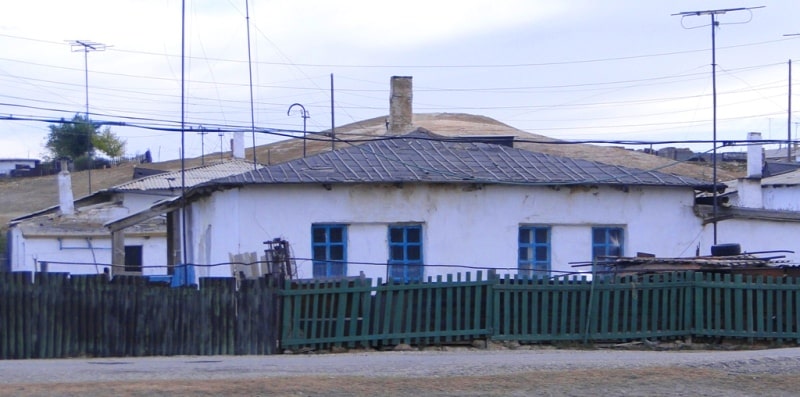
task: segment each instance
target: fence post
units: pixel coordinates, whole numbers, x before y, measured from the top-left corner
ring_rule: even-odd
[[[488,341],[491,340],[500,327],[496,324],[499,320],[497,313],[500,310],[499,305],[499,299],[496,299],[497,290],[496,286],[499,284],[499,279],[494,271],[490,270],[488,271],[486,277],[487,284],[486,297],[486,310],[485,314],[486,318],[486,323],[488,334],[486,340],[488,347]],[[481,279],[482,274],[479,270],[477,273],[477,279]]]

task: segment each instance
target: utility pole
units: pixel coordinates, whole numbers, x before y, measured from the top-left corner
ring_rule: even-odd
[[[303,119],[303,158],[307,157],[306,156],[306,136],[307,132],[306,127],[306,120],[310,117],[308,113],[303,105],[299,103],[295,103],[291,105],[287,111],[287,116],[289,116],[292,108],[296,106],[300,107],[302,112],[301,116]]]
[[[224,133],[221,131],[218,132],[218,133],[220,140],[220,160],[224,160],[223,153],[224,155],[223,139]]]
[[[90,123],[89,116],[88,70],[88,53],[91,51],[105,51],[107,45],[87,40],[73,40],[69,41],[71,52],[84,52],[85,78],[85,119],[88,125]],[[88,137],[88,144],[89,148],[87,152],[88,164],[88,184],[89,194],[91,195],[92,191],[91,180],[91,170],[93,166],[92,154],[93,150],[91,139],[91,136]],[[89,129],[87,133],[91,134],[92,129]]]
[[[201,136],[201,165],[204,165],[204,136],[209,133],[204,129],[202,125],[200,127],[199,125],[200,132],[197,133]]]
[[[788,78],[788,120],[787,124],[788,128],[787,155],[787,160],[790,164],[794,162],[791,155],[792,147],[791,133],[792,115],[791,99],[792,97],[792,69],[791,58],[788,62],[789,73]],[[800,33],[793,33],[791,34],[784,34],[783,36],[787,37],[792,36],[800,36]],[[797,135],[797,131],[795,131],[795,135]]]
[[[335,118],[334,101],[334,76],[332,72],[330,75],[330,94],[331,102],[330,100],[331,114],[331,151],[335,150],[335,121],[334,116]]]
[[[752,12],[753,9],[763,8],[764,6],[746,7],[722,9],[681,12],[671,15],[674,16],[680,16],[684,19],[691,16],[696,16],[709,15],[711,22],[712,56],[712,90],[713,112],[713,132],[712,165],[713,169],[712,173],[713,207],[712,212],[713,234],[713,245],[717,244],[718,191],[717,184],[717,102],[716,79],[716,63],[715,36],[716,28],[720,25],[715,16],[730,12],[747,11]]]
[[[245,0],[246,14],[247,40],[248,61],[249,79],[250,105],[250,111],[251,125],[253,148],[252,148],[254,172],[258,169],[257,164],[256,142],[255,135],[254,108],[253,86],[251,46],[250,33],[250,25],[249,2]]]

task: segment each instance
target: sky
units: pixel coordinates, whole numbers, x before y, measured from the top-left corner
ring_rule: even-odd
[[[790,131],[794,138],[800,117],[795,111],[789,124],[789,59],[800,65],[800,36],[785,36],[800,32],[800,0],[675,0],[669,1],[595,0],[408,0],[401,2],[359,1],[181,0],[32,0],[5,3],[0,21],[0,158],[43,158],[48,155],[44,145],[51,124],[87,111],[92,121],[110,123],[113,132],[126,141],[126,155],[140,155],[149,150],[157,162],[181,157],[195,157],[227,148],[234,129],[247,131],[245,143],[252,146],[250,131],[255,125],[257,146],[302,133],[304,120],[298,103],[308,111],[306,130],[315,132],[367,119],[388,115],[390,76],[413,76],[414,113],[466,113],[487,116],[521,130],[566,140],[631,141],[644,143],[630,148],[677,146],[710,151],[711,143],[670,142],[714,139],[712,57],[716,62],[717,141],[743,140],[750,131],[761,132],[764,139],[787,140]],[[716,15],[719,26],[712,32],[710,15],[672,15],[680,12],[759,7]],[[75,39],[103,44],[88,52],[69,43]],[[795,86],[793,109],[800,108]],[[179,132],[182,118],[187,130]]]

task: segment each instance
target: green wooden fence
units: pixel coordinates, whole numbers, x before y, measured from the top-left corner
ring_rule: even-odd
[[[65,274],[16,272],[0,274],[0,359],[77,357],[82,356],[99,357],[165,355],[274,354],[277,350],[279,297],[277,293],[278,282],[274,279],[242,280],[238,286],[233,278],[200,279],[200,288],[174,288],[148,282],[148,278],[118,276],[109,281],[105,276],[69,276]]]
[[[656,274],[639,277],[599,278],[592,282],[584,278],[566,277],[553,279],[483,278],[479,271],[474,281],[467,274],[408,284],[384,284],[380,278],[375,286],[370,281],[289,283],[281,292],[284,297],[282,347],[290,349],[326,349],[336,346],[382,347],[405,343],[420,346],[467,342],[477,339],[510,340],[529,342],[575,341],[628,341],[646,338],[725,337],[800,342],[800,283],[794,278],[786,278],[683,272]]]
[[[477,272],[477,280],[471,280],[471,274],[451,276],[437,278],[435,282],[404,284],[384,284],[380,278],[374,286],[371,279],[359,279],[347,281],[311,281],[306,283],[288,282],[281,292],[284,301],[281,346],[287,348],[305,347],[320,348],[335,345],[350,347],[378,347],[403,343],[420,345],[456,343],[485,337],[491,333],[489,320],[486,316],[492,297],[489,292],[492,281],[482,279],[482,272]]]
[[[800,342],[800,282],[798,278],[696,273],[666,273],[641,277],[599,278],[593,281],[582,278],[530,279],[487,276],[478,272],[439,277],[419,283],[401,284],[365,279],[334,281],[288,281],[282,283],[273,278],[237,281],[231,278],[201,278],[199,288],[171,288],[140,277],[71,276],[51,273],[0,273],[0,359],[172,355],[272,354],[284,349],[329,349],[333,346],[387,348],[403,343],[418,346],[470,343],[476,340],[510,340],[526,342],[573,341],[577,342],[638,340],[644,338],[718,337],[760,340]]]

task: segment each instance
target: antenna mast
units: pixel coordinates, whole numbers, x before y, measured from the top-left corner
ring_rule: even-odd
[[[85,121],[89,124],[89,109],[88,76],[88,53],[91,51],[105,51],[107,45],[87,40],[73,40],[69,41],[71,52],[84,52],[85,78]],[[92,194],[91,178],[92,158],[93,146],[91,141],[91,137],[88,137],[88,147],[87,156],[89,165],[88,166],[88,184],[89,194]]]
[[[713,227],[713,244],[717,245],[717,228],[718,206],[717,169],[717,99],[716,82],[715,29],[720,25],[715,16],[730,12],[745,11],[750,11],[754,9],[763,8],[765,6],[747,7],[709,10],[680,12],[671,16],[680,16],[684,18],[692,16],[696,16],[709,15],[711,19],[712,57],[712,87],[713,109],[713,127],[712,170],[713,209],[712,219]]]

